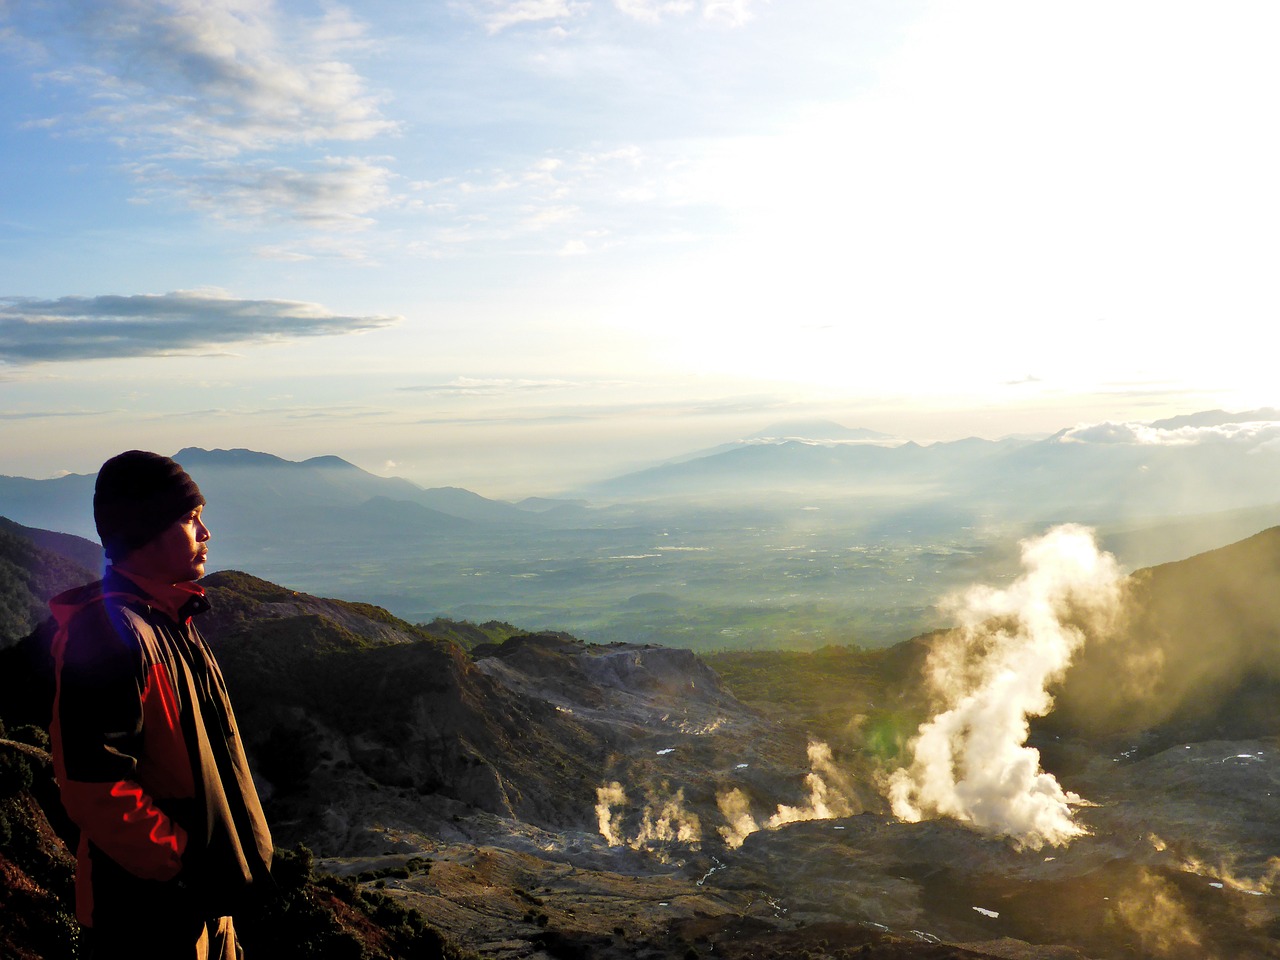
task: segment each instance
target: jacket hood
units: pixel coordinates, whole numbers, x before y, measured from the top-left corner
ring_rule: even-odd
[[[148,585],[156,588],[157,596],[127,577],[109,568],[103,579],[65,591],[49,600],[50,609],[59,628],[65,629],[73,618],[82,610],[109,597],[125,601],[134,601],[159,608],[175,619],[183,619],[185,615],[202,612],[207,608],[203,588],[195,584],[169,585]]]
[[[65,629],[73,617],[83,609],[102,600],[104,595],[103,580],[94,582],[70,589],[55,596],[48,602],[51,612],[59,628]]]

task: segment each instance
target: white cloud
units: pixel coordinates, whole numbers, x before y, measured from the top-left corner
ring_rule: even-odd
[[[587,15],[609,9],[606,4],[576,0],[481,0],[470,5],[473,13],[490,33],[498,33],[512,26],[584,19]],[[705,21],[735,27],[743,25],[753,17],[752,8],[762,0],[612,0],[612,7],[630,19],[656,25],[670,19],[686,17],[698,11]]]
[[[590,4],[571,0],[484,0],[483,3],[473,4],[473,9],[490,33],[497,33],[509,27],[524,24],[569,19],[580,16],[590,9]]]
[[[54,300],[23,298],[0,298],[0,361],[14,364],[112,358],[182,355],[210,352],[228,344],[274,342],[361,332],[391,325],[401,318],[389,316],[345,316],[333,313],[318,304],[283,300],[243,300],[212,291],[178,291],[160,295],[65,297]]]
[[[1250,421],[1206,426],[1185,426],[1173,428],[1162,428],[1146,424],[1129,422],[1119,423],[1107,422],[1077,426],[1062,433],[1060,443],[1123,444],[1149,446],[1185,446],[1219,444],[1230,444],[1254,448],[1273,447],[1280,443],[1280,421]]]
[[[446,383],[400,388],[406,392],[428,393],[459,396],[499,396],[515,393],[553,389],[579,388],[590,384],[560,379],[483,378],[460,376]]]
[[[680,16],[690,13],[695,7],[693,0],[614,0],[614,4],[619,11],[635,19],[650,23],[657,23],[667,16]]]
[[[177,196],[214,218],[224,220],[289,220],[330,229],[358,229],[372,224],[370,214],[395,202],[390,185],[394,175],[390,169],[372,160],[350,157],[325,157],[304,168],[276,165],[264,161],[241,163],[218,161],[205,164],[192,171],[178,173],[157,163],[135,164],[132,170],[141,187],[142,197]]]
[[[704,0],[702,7],[704,18],[709,21],[720,22],[733,26],[741,26],[753,17],[752,8],[753,4],[752,0]]]
[[[433,215],[421,238],[408,247],[418,255],[438,256],[465,246],[500,248],[505,244],[518,244],[521,251],[551,254],[581,254],[626,242],[641,244],[690,239],[685,220],[698,200],[686,196],[679,181],[668,177],[676,160],[629,145],[597,151],[571,151],[529,159],[520,167],[471,171],[465,179],[414,184],[422,203]]]
[[[191,157],[231,156],[285,145],[364,140],[391,131],[396,125],[381,116],[378,101],[352,66],[332,57],[344,44],[360,39],[361,29],[348,15],[332,11],[316,23],[281,15],[273,4],[233,0],[111,0],[76,22],[88,35],[86,66],[96,87],[95,96],[110,101],[86,117],[127,141],[136,140],[159,152]]]
[[[1274,316],[1277,300],[1267,264],[1280,255],[1273,224],[1280,214],[1280,137],[1264,122],[1280,72],[1273,50],[1280,28],[1280,7],[1245,2],[1211,18],[1187,4],[1085,2],[1067,6],[982,1],[925,4],[899,44],[868,64],[863,88],[812,102],[772,129],[688,145],[689,164],[663,183],[668,197],[682,188],[688,210],[720,210],[729,226],[712,247],[635,284],[618,311],[622,324],[672,345],[671,361],[684,367],[882,394],[995,395],[997,385],[1035,370],[1040,394],[1090,392],[1115,379],[1141,379],[1220,389],[1271,384],[1266,353],[1243,356],[1235,345]],[[822,339],[779,330],[781,317],[826,323]]]
[[[74,62],[66,62],[34,79],[84,97],[81,106],[25,121],[27,128],[43,127],[112,143],[126,154],[126,166],[141,184],[141,198],[174,197],[221,218],[287,220],[317,228],[357,225],[388,202],[390,173],[384,165],[360,158],[304,157],[319,145],[365,141],[397,132],[398,124],[382,115],[380,99],[344,55],[368,49],[364,26],[342,7],[329,6],[315,18],[299,16],[265,0],[105,0],[60,18],[58,40],[72,39]],[[285,163],[266,162],[263,155],[302,152]]]

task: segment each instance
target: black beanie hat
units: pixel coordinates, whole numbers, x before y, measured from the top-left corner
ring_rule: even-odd
[[[178,463],[168,457],[132,449],[106,461],[98,473],[93,501],[95,522],[106,556],[111,560],[119,560],[135,549],[149,542],[189,511],[206,502],[197,485]]]

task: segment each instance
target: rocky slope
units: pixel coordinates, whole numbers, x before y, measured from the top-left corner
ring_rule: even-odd
[[[1179,741],[1234,738],[1280,734],[1280,636],[1280,527],[1274,527],[1239,542],[1180,561],[1138,571],[1129,578],[1125,623],[1108,641],[1086,646],[1057,690],[1058,704],[1050,725],[1055,733],[1081,733],[1092,737],[1139,738],[1149,742],[1145,749],[1161,749]]]
[[[635,644],[589,646],[566,635],[458,628],[478,642],[470,650],[370,605],[312,597],[237,572],[214,575],[205,582],[214,607],[203,625],[222,662],[278,842],[314,848],[320,875],[299,882],[339,913],[349,908],[367,918],[408,906],[422,912],[446,939],[486,957],[843,957],[1176,958],[1280,956],[1280,907],[1271,886],[1280,869],[1280,728],[1273,717],[1241,707],[1275,695],[1272,660],[1280,639],[1266,603],[1241,614],[1250,598],[1280,596],[1280,529],[1231,547],[1131,578],[1126,632],[1085,659],[1060,687],[1064,708],[1034,730],[1046,765],[1089,804],[1077,812],[1088,833],[1064,848],[1022,849],[947,819],[909,825],[890,816],[878,780],[897,764],[926,707],[918,672],[934,639],[925,636],[887,651],[830,650],[814,654],[736,654],[712,658],[716,671],[687,651]],[[1148,672],[1160,711],[1083,710],[1098,671],[1157,659],[1167,670]],[[42,886],[44,900],[22,900],[25,882],[2,862],[9,902],[56,919],[57,884]],[[15,676],[15,647],[0,661],[0,678]],[[9,793],[32,812],[30,785]],[[411,955],[404,940],[381,956]],[[352,914],[343,936],[367,923]]]

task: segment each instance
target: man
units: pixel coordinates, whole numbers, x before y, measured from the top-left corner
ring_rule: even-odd
[[[50,732],[56,773],[65,809],[82,830],[77,852],[76,909],[94,960],[233,960],[241,955],[230,916],[255,884],[268,885],[272,845],[219,668],[191,618],[208,609],[203,589],[193,582],[204,575],[210,533],[201,519],[206,498],[180,465],[165,456],[133,450],[106,461],[98,474],[93,502],[95,521],[109,565],[101,581],[63,593],[50,602],[59,629],[53,642],[57,685]]]

